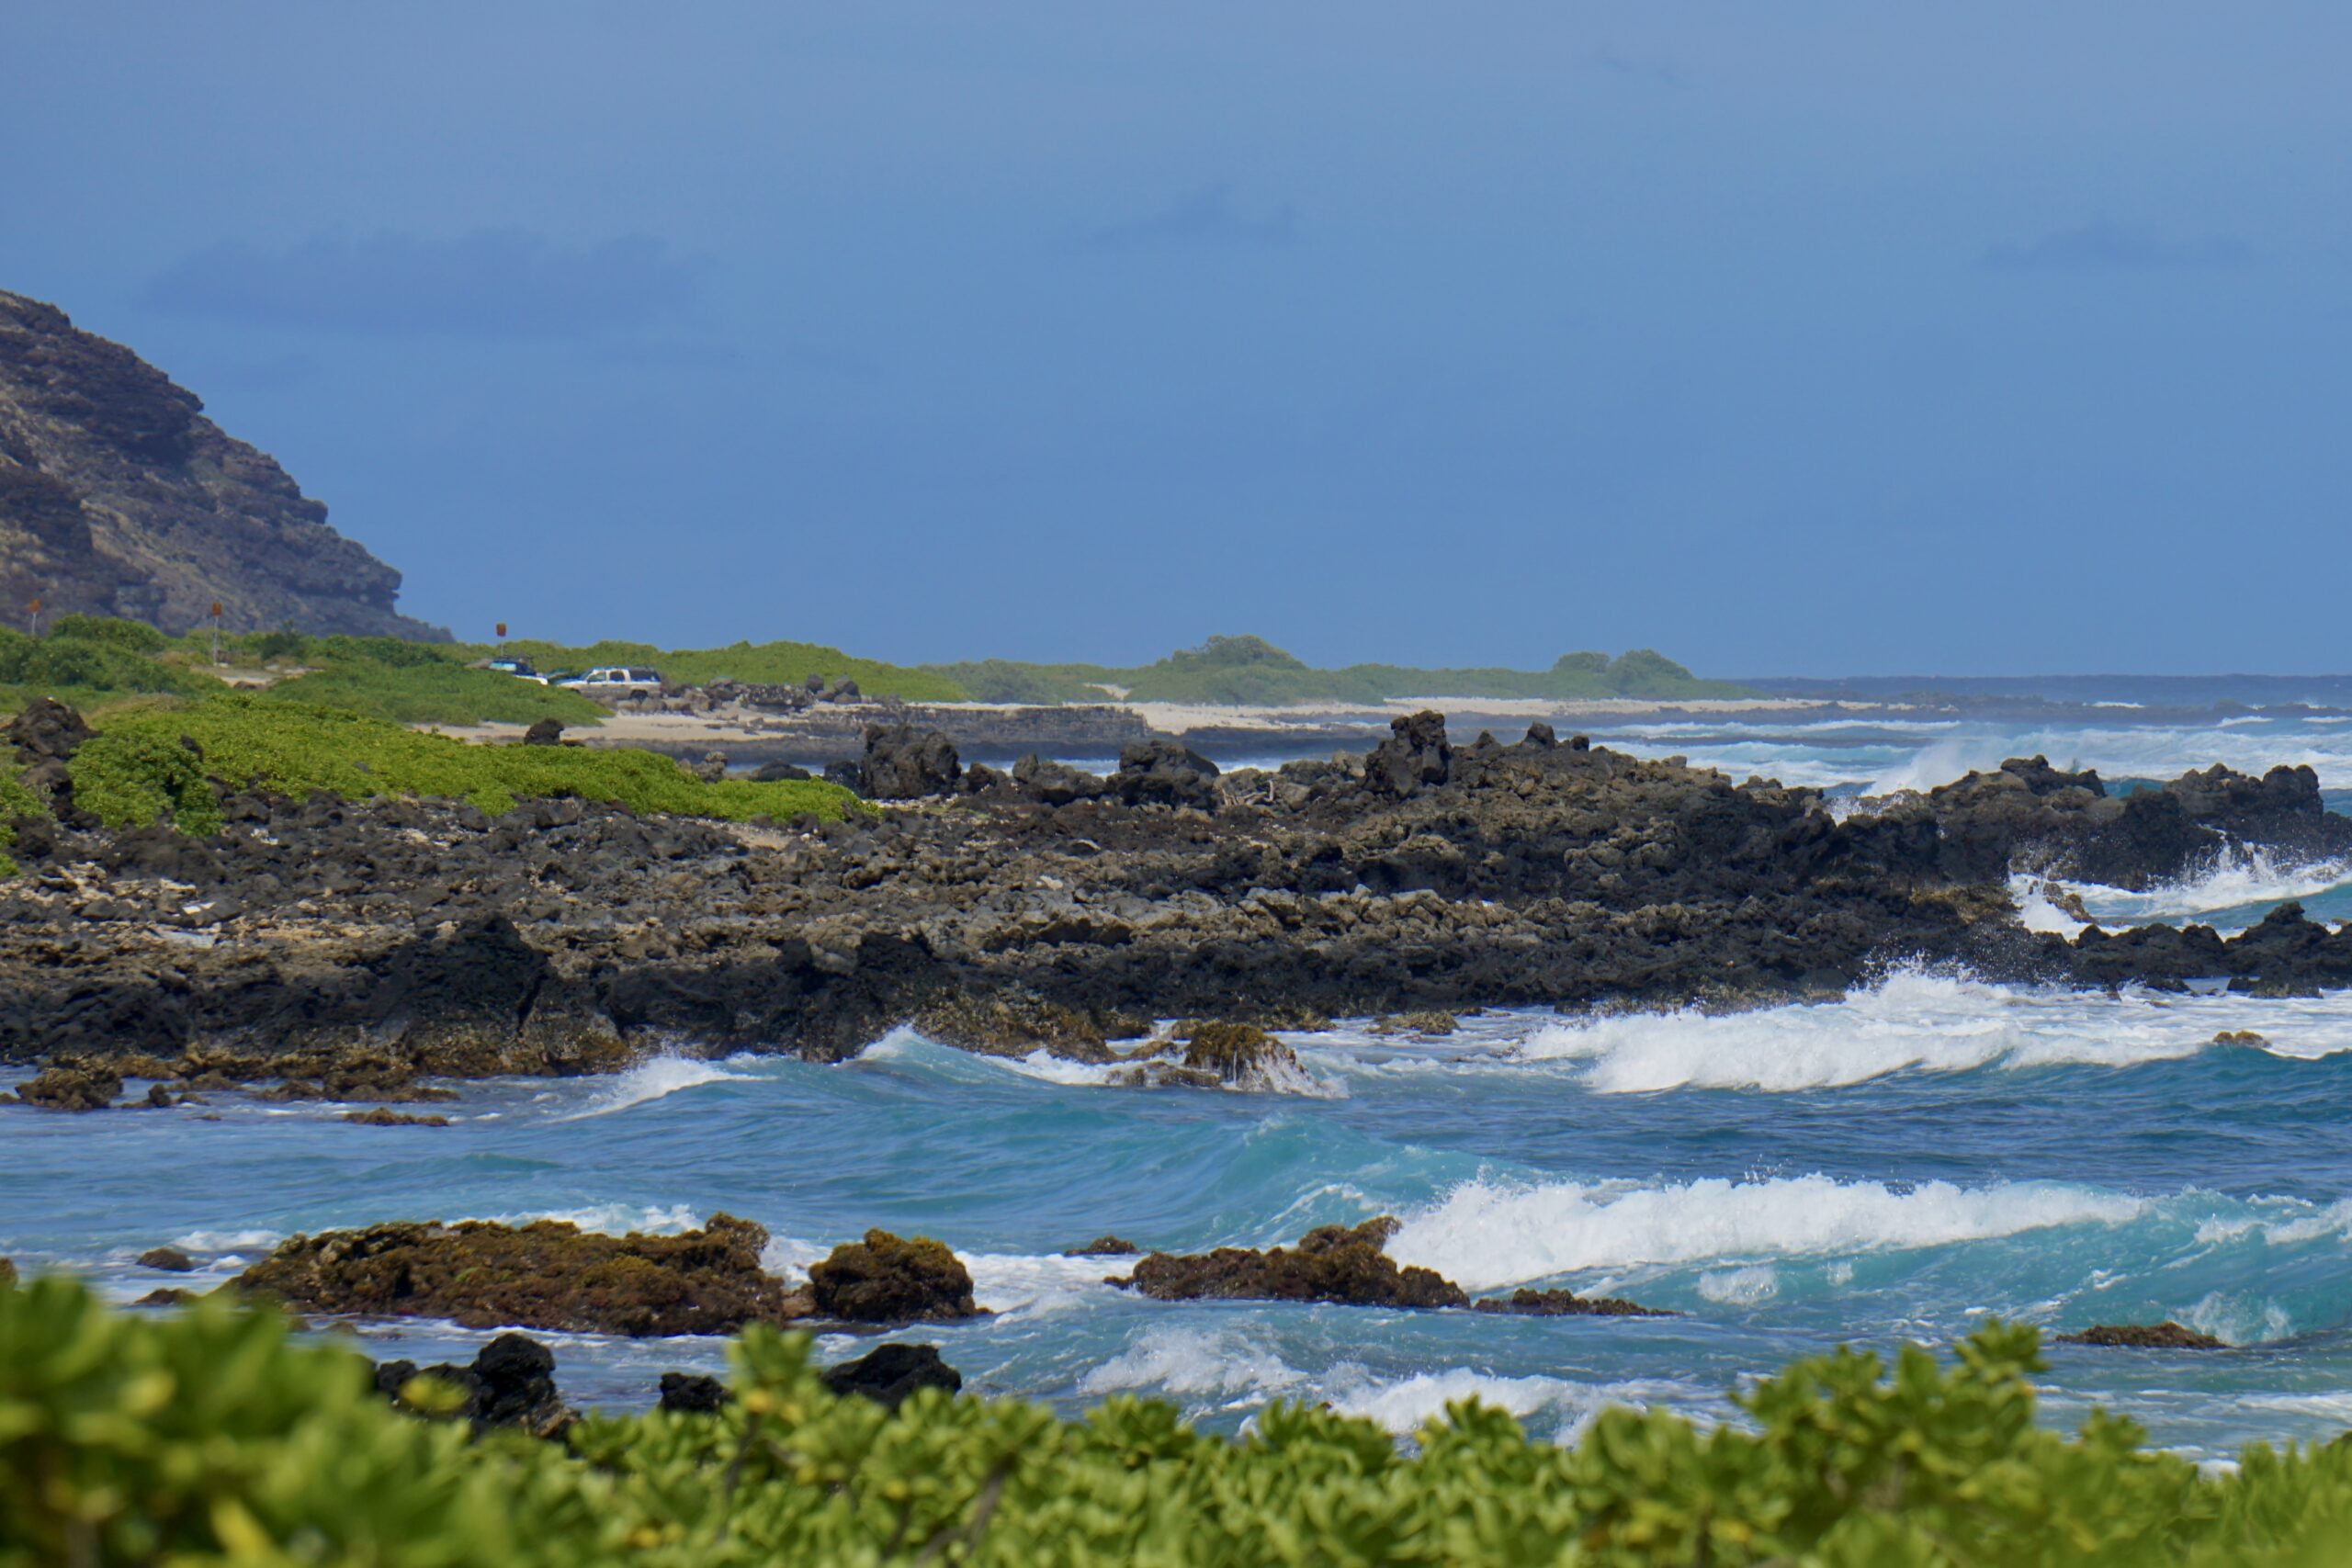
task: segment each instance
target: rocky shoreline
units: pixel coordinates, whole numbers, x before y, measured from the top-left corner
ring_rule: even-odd
[[[0,1062],[167,1080],[166,1094],[270,1085],[292,1098],[396,1100],[420,1078],[605,1072],[659,1050],[786,1052],[839,1061],[902,1023],[961,1049],[1116,1063],[1163,1018],[1292,1030],[1339,1018],[1498,1006],[1736,1008],[1838,995],[1893,962],[1956,962],[1988,978],[2081,986],[2221,984],[2267,995],[2352,985],[2352,934],[2309,920],[2291,904],[2236,938],[2167,925],[2066,938],[2025,929],[2007,892],[2013,869],[2141,888],[2190,874],[2233,842],[2301,860],[2352,854],[2352,820],[2325,812],[2311,770],[2280,768],[2257,780],[2217,768],[2123,797],[2036,758],[1841,817],[1815,792],[1624,755],[1536,727],[1520,742],[1454,745],[1440,715],[1420,714],[1364,755],[1231,773],[1167,740],[1132,743],[1105,777],[1029,757],[1008,772],[963,762],[941,737],[871,727],[854,780],[884,802],[847,822],[732,825],[538,799],[494,819],[462,802],[227,796],[220,832],[199,840],[160,827],[107,831],[72,807],[69,725],[12,727],[28,785],[51,791],[57,817],[17,823],[17,877],[0,883]],[[1283,1088],[1279,1041],[1193,1032],[1135,1059],[1134,1082]]]

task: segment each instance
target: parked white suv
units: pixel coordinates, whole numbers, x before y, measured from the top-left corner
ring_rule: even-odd
[[[585,694],[610,696],[659,694],[666,684],[660,671],[649,668],[613,666],[594,669],[580,676],[564,678],[557,683],[581,691]]]

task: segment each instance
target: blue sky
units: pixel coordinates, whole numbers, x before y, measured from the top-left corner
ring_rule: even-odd
[[[986,656],[1142,660],[1214,632],[1258,631],[1316,660],[1544,664],[1563,649],[1654,645],[1711,673],[2346,669],[2339,589],[2352,565],[2352,11],[2339,6],[1885,4],[953,6],[110,4],[30,0],[10,8],[0,286],[53,300],[196,389],[225,427],[277,456],[345,530],[408,574],[402,607],[466,634],[628,635],[675,645],[797,636],[903,660]]]

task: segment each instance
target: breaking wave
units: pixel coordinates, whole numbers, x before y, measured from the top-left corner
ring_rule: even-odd
[[[1582,1271],[1733,1258],[1909,1249],[2002,1237],[2057,1226],[2124,1224],[2143,1213],[2140,1199],[2052,1182],[2009,1183],[1972,1189],[1935,1180],[1900,1190],[1883,1184],[1810,1176],[1748,1182],[1710,1179],[1657,1187],[1567,1182],[1513,1188],[1476,1180],[1458,1187],[1434,1206],[1407,1219],[1387,1249],[1402,1261],[1432,1268],[1471,1290],[1493,1289]]]
[[[2044,992],[1907,969],[1833,1002],[1791,1005],[1739,1013],[1626,1014],[1543,1025],[1509,1054],[1520,1062],[1580,1064],[1582,1086],[1600,1093],[1636,1093],[1690,1088],[1794,1091],[1850,1085],[1899,1071],[1950,1072],[2075,1064],[2120,1067],[2191,1056],[2210,1047],[2218,1033],[2256,1032],[2270,1055],[2303,1060],[2352,1048],[2352,994],[2298,999]]]

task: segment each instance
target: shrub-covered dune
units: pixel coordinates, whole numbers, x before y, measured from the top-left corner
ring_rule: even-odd
[[[2040,1367],[2032,1328],[1989,1326],[1961,1346],[1954,1366],[1906,1348],[1894,1367],[1847,1350],[1804,1361],[1738,1396],[1747,1425],[1703,1430],[1668,1413],[1607,1409],[1571,1449],[1533,1440],[1505,1413],[1464,1402],[1423,1427],[1411,1452],[1373,1423],[1294,1404],[1271,1406],[1240,1442],[1194,1432],[1169,1404],[1118,1397],[1077,1421],[1029,1404],[920,1389],[899,1408],[829,1392],[810,1362],[808,1338],[754,1325],[732,1348],[735,1397],[718,1411],[586,1417],[559,1439],[489,1435],[424,1414],[455,1408],[454,1389],[413,1379],[390,1401],[350,1349],[296,1344],[278,1317],[212,1298],[163,1318],[110,1311],[80,1285],[54,1278],[0,1292],[0,1565],[358,1563],[440,1568],[741,1568],[770,1563],[1210,1564],[1814,1564],[1832,1567],[2338,1563],[2352,1535],[2352,1445],[2279,1453],[2256,1446],[2225,1475],[2146,1448],[2132,1425],[2096,1412],[2074,1438],[2039,1427],[2030,1374]]]
[[[495,815],[525,798],[570,797],[619,805],[632,810],[745,821],[763,815],[782,821],[803,813],[835,820],[858,805],[847,790],[816,781],[763,783],[737,779],[704,782],[660,753],[621,749],[469,743],[356,714],[237,692],[184,705],[128,709],[103,716],[70,763],[76,804],[115,827],[144,825],[163,818],[188,832],[212,832],[220,822],[209,777],[238,789],[264,790],[299,799],[318,789],[356,799],[385,795],[463,798]]]

